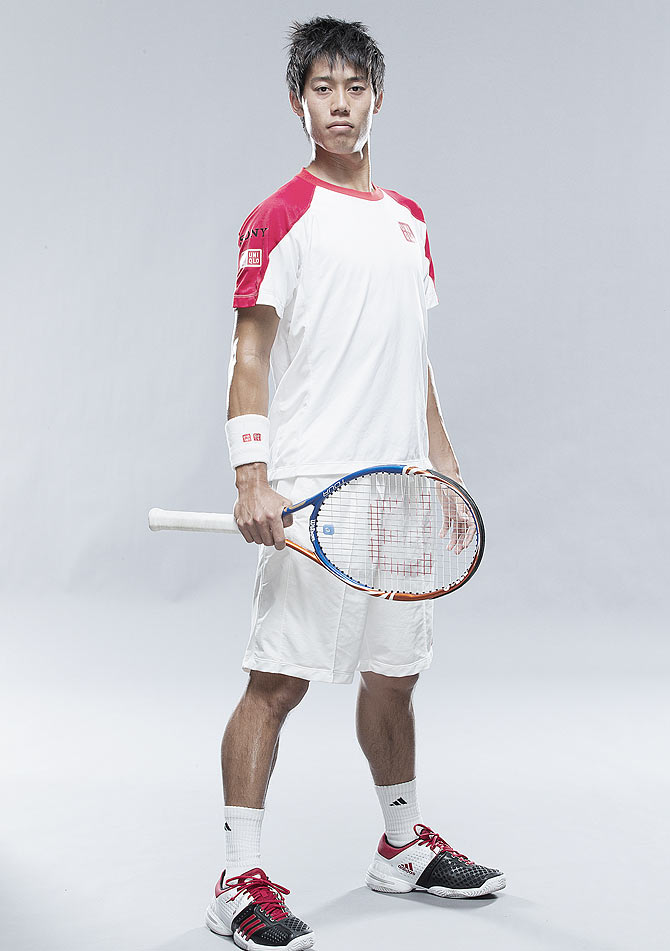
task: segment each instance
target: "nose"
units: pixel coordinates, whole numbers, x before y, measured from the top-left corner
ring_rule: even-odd
[[[348,103],[344,89],[341,87],[336,87],[336,92],[332,104],[332,111],[336,113],[348,113],[349,109]]]

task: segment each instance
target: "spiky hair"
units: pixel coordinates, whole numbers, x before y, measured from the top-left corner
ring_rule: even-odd
[[[368,78],[372,86],[375,99],[383,89],[385,67],[383,55],[365,25],[359,21],[347,21],[327,16],[314,18],[304,23],[293,21],[288,34],[288,60],[286,79],[289,89],[301,101],[308,71],[313,61],[322,57],[326,58],[332,70],[339,59],[361,70]]]

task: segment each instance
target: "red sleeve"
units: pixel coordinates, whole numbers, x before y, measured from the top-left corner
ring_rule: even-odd
[[[314,185],[297,176],[257,206],[246,218],[240,230],[238,240],[239,251],[237,275],[233,299],[233,307],[248,307],[260,303],[270,303],[276,307],[280,318],[295,286],[299,268],[300,250],[292,230],[308,209],[315,189]]]

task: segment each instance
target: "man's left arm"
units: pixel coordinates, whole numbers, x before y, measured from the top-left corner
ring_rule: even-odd
[[[427,421],[429,441],[429,459],[433,468],[465,488],[461,475],[459,464],[446,431],[432,372],[430,361],[428,361],[428,380]],[[443,491],[441,498],[444,520],[439,536],[449,538],[448,549],[458,554],[466,548],[475,536],[476,526],[468,507],[454,491]]]
[[[427,421],[429,444],[429,456],[432,467],[442,474],[449,477],[463,485],[459,464],[448,436],[444,422],[436,389],[430,360],[428,360],[428,386],[427,409]]]

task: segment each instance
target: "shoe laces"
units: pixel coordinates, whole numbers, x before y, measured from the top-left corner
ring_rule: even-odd
[[[434,851],[447,851],[456,858],[469,864],[475,863],[463,854],[458,852],[450,845],[437,833],[424,824],[418,823],[412,827],[420,840],[420,844],[424,844]]]
[[[236,876],[232,877],[225,880],[226,888],[222,889],[222,893],[232,888],[237,890],[228,900],[232,901],[243,891],[247,891],[262,910],[275,920],[281,920],[289,915],[282,896],[290,893],[289,889],[269,880],[265,872],[259,868],[255,868]]]

